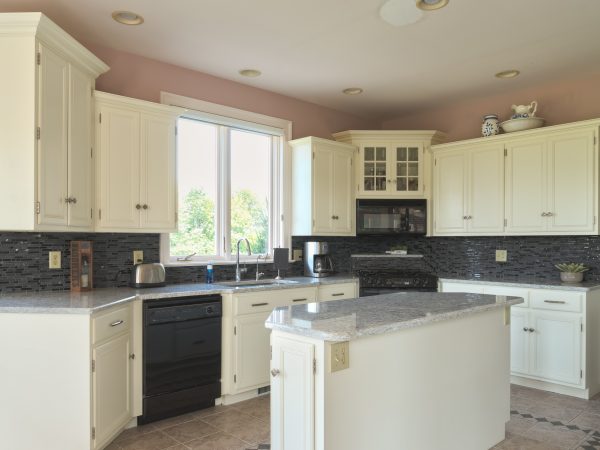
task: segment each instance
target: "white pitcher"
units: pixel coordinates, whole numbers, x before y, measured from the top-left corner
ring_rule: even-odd
[[[512,118],[521,118],[534,117],[537,110],[538,105],[537,101],[532,101],[530,105],[512,105],[511,109],[513,110]]]

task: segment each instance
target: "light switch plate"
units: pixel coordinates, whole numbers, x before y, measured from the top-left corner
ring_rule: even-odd
[[[496,262],[507,262],[507,250],[496,250],[496,253],[495,258]]]
[[[349,368],[349,340],[344,342],[339,342],[331,344],[331,359],[330,364],[331,372],[334,372]]]
[[[142,250],[134,250],[133,253],[133,261],[134,265],[140,263],[142,263],[144,258]]]
[[[50,251],[49,254],[49,268],[52,269],[60,269],[61,267],[61,252],[59,251]]]
[[[302,249],[293,249],[292,259],[295,261],[299,261],[302,260],[303,253]]]

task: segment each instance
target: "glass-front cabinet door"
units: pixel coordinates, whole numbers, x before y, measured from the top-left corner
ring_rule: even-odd
[[[407,197],[423,195],[423,146],[419,143],[414,144],[394,143],[367,145],[361,146],[359,167],[362,172],[358,178],[358,194],[370,197],[382,197],[391,196],[396,197],[409,196]]]

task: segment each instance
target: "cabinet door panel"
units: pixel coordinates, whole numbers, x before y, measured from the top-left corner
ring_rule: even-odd
[[[422,195],[423,191],[423,148],[422,144],[416,143],[397,143],[389,147],[393,150],[389,158],[391,163],[390,172],[390,178],[392,181],[389,185],[389,191],[394,195],[401,195],[405,196],[418,195]]]
[[[272,339],[273,355],[271,363],[271,368],[280,372],[271,379],[271,435],[273,448],[289,450],[314,450],[314,377],[313,370],[314,346],[308,343],[280,337]]]
[[[353,158],[353,153],[346,151],[334,151],[332,155],[333,193],[333,215],[337,216],[333,221],[333,231],[346,234],[352,234],[353,230],[354,216],[354,203],[352,194],[353,178],[353,168],[352,164]]]
[[[92,80],[82,72],[71,65],[69,69],[69,138],[68,153],[69,157],[68,170],[68,196],[76,200],[69,204],[68,222],[69,226],[86,227],[91,227],[92,223],[91,213],[92,203],[92,173],[91,146],[92,105],[91,98]]]
[[[546,182],[546,143],[544,139],[518,142],[507,144],[506,211],[507,224],[506,231],[510,233],[527,232],[536,232],[545,231],[547,227],[547,218],[541,215],[546,211],[546,193],[547,189]]]
[[[390,149],[388,145],[379,143],[380,144],[369,144],[360,147],[360,167],[359,192],[368,196],[385,197],[388,191],[388,185],[392,182],[389,173],[391,162],[389,155]]]
[[[530,343],[529,336],[529,314],[527,310],[521,309],[517,309],[511,308],[511,338],[511,351],[510,362],[511,372],[518,374],[529,374],[529,365],[530,352],[529,347]]]
[[[121,428],[131,419],[130,386],[130,360],[131,346],[129,334],[124,334],[92,349],[95,363],[95,370],[93,374],[93,425],[96,429],[96,436],[94,442],[94,448],[100,448]]]
[[[469,151],[469,161],[468,214],[469,218],[467,224],[469,232],[494,233],[502,233],[504,229],[504,150],[502,145],[495,145]]]
[[[158,116],[146,114],[141,115],[141,189],[140,198],[141,204],[147,209],[142,209],[141,218],[141,227],[145,229],[167,231],[175,229],[176,196],[175,165],[175,119],[170,116]]]
[[[268,385],[270,381],[269,373],[270,357],[270,330],[265,327],[265,322],[271,311],[242,316],[238,316],[234,321],[235,332],[234,347],[234,358],[235,364],[234,368],[235,378],[234,385],[237,392],[245,391],[250,389]]]
[[[435,186],[434,209],[435,232],[440,234],[449,233],[463,233],[467,230],[465,217],[466,213],[466,206],[465,199],[467,174],[466,173],[466,157],[464,152],[460,151],[438,155],[436,158],[435,171]]]
[[[140,128],[140,114],[134,111],[103,105],[100,109],[102,121],[99,127],[98,164],[98,192],[101,215],[99,222],[100,228],[127,228],[132,229],[139,228],[140,222],[140,210],[135,208],[140,202],[139,188],[140,184],[139,150]]]
[[[594,130],[587,130],[583,132],[566,134],[553,137],[549,140],[548,147],[548,210],[552,215],[548,219],[548,231],[578,231],[582,232],[594,230],[594,202],[596,197],[594,193]]]
[[[333,153],[326,149],[322,149],[315,145],[314,151],[313,166],[313,221],[313,233],[318,235],[319,232],[330,233],[333,228],[333,180],[332,176],[333,170]]]
[[[41,56],[39,74],[39,114],[38,125],[41,131],[40,139],[38,143],[38,200],[40,204],[40,211],[38,215],[38,224],[49,225],[67,225],[67,204],[65,200],[67,196],[68,144],[67,140],[68,100],[68,63],[46,47],[40,45],[39,49]]]
[[[582,338],[581,325],[582,321],[581,316],[576,314],[533,311],[531,315],[531,326],[534,330],[531,334],[533,341],[533,363],[532,374],[549,380],[579,385],[581,384],[581,352]]]

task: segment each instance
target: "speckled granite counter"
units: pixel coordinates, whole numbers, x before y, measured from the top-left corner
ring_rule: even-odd
[[[287,279],[297,283],[234,287],[216,284],[177,284],[159,288],[138,289],[126,288],[106,288],[80,293],[68,291],[29,292],[0,294],[0,313],[90,314],[109,307],[136,299],[149,299],[168,298],[189,295],[196,295],[219,294],[229,292],[250,292],[264,290],[291,289],[301,287],[352,282],[357,280],[349,275],[337,275],[332,277],[322,278],[296,277]]]
[[[559,279],[550,281],[537,279],[529,277],[507,278],[497,279],[496,278],[439,278],[440,282],[466,283],[486,285],[501,285],[509,287],[516,287],[538,289],[546,289],[578,291],[588,291],[600,289],[600,282],[594,281],[586,281],[579,283],[563,283]]]
[[[512,305],[523,303],[523,299],[518,297],[499,297],[488,295],[456,293],[412,293],[397,293],[346,300],[279,308],[275,309],[266,322],[266,326],[271,329],[329,341],[345,341],[371,335],[383,334],[436,322],[458,318],[480,312]]]

